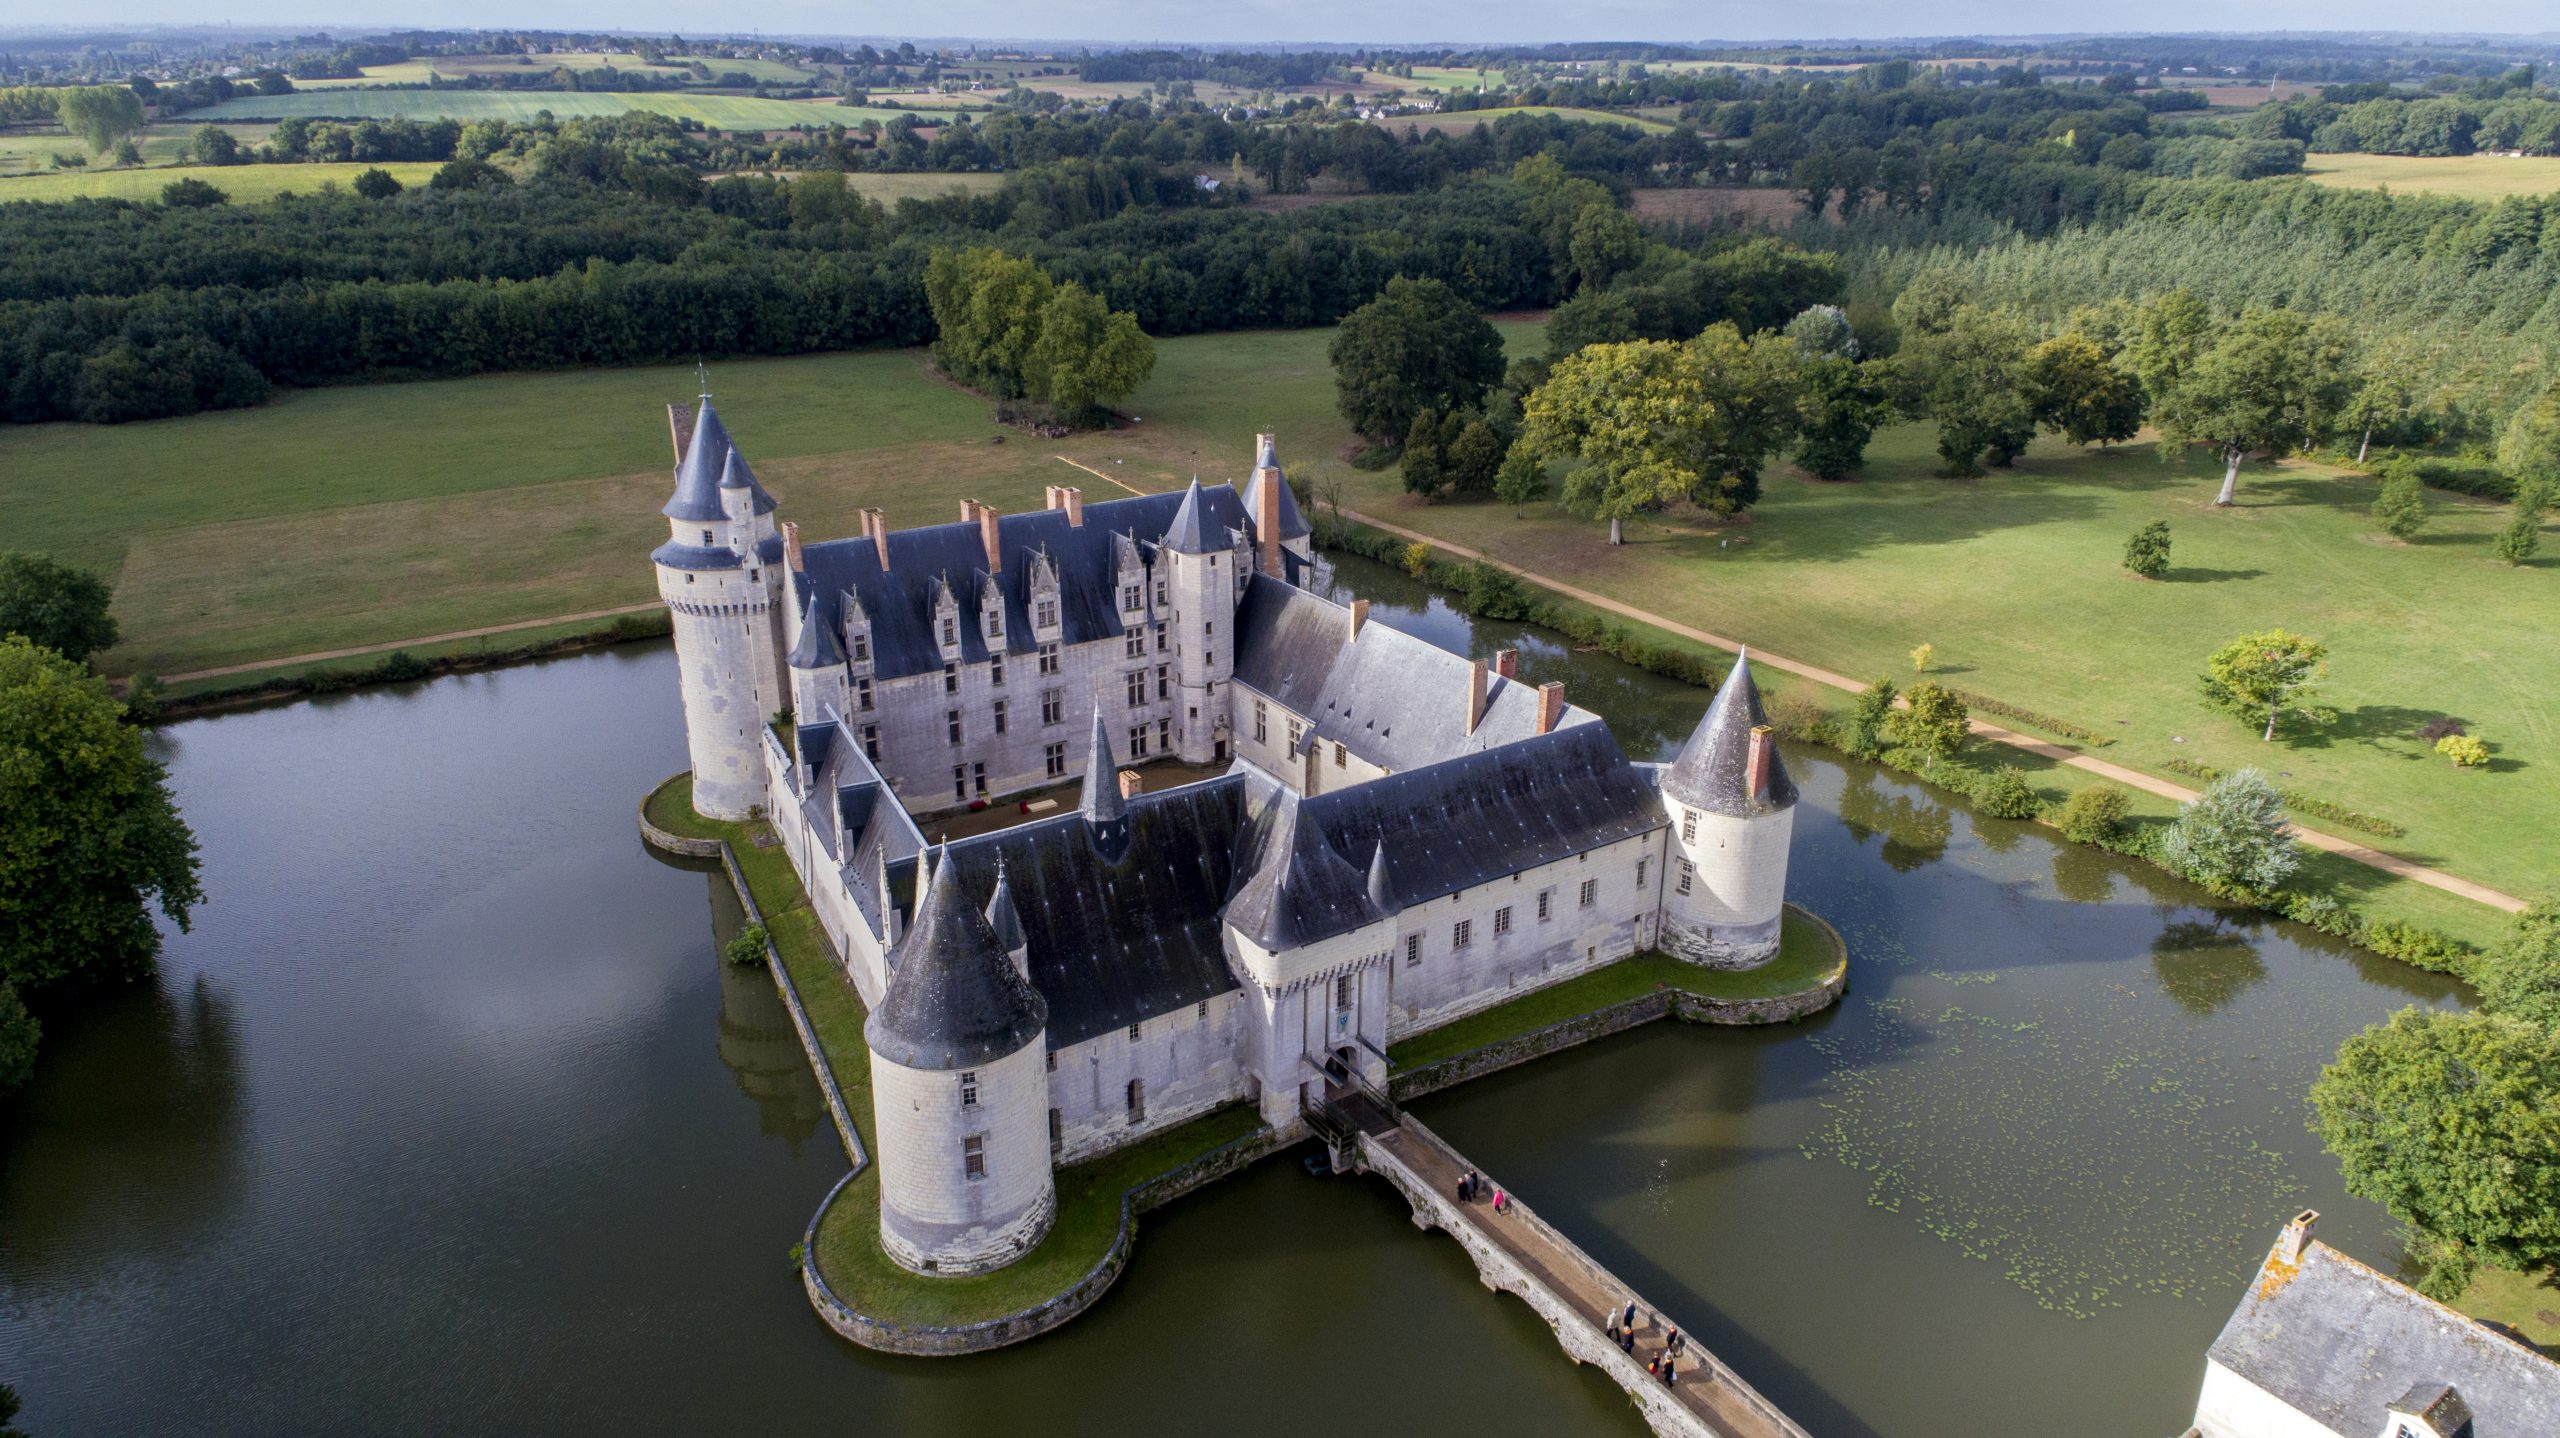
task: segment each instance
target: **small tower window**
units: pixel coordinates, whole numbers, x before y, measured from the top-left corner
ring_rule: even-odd
[[[1128,1121],[1132,1124],[1144,1123],[1145,1117],[1145,1105],[1143,1079],[1133,1078],[1127,1083],[1126,1100]]]
[[[702,543],[706,548],[714,544],[713,531],[707,528],[702,531]]]
[[[867,633],[858,632],[853,635],[851,644],[852,658],[855,662],[867,662],[871,659]]]
[[[1130,1025],[1128,1032],[1128,1038],[1130,1042],[1135,1043],[1140,1041],[1142,1033],[1142,1022]]]
[[[879,732],[877,725],[866,725],[862,731],[862,739],[867,759],[876,764],[880,758]]]
[[[1636,884],[1640,890],[1646,883],[1649,867],[1649,858],[1638,858],[1635,874]]]
[[[1695,873],[1695,864],[1691,861],[1682,859],[1677,884],[1677,892],[1681,895],[1689,895],[1692,891]]]
[[[975,1107],[978,1100],[978,1074],[974,1071],[964,1071],[959,1074],[961,1104],[964,1108]]]
[[[963,742],[963,731],[961,711],[954,709],[946,713],[949,742],[956,746]]]
[[[1404,941],[1404,964],[1409,968],[1418,966],[1421,961],[1421,935],[1408,935]]]
[[[1058,605],[1054,598],[1044,597],[1038,601],[1035,614],[1035,625],[1040,628],[1054,627],[1058,622]]]
[[[1553,890],[1543,890],[1536,897],[1536,916],[1542,923],[1551,919]]]
[[[989,670],[990,684],[994,687],[1002,687],[1005,681],[1005,665],[1003,651],[998,651],[990,655]]]
[[[972,1135],[963,1138],[964,1175],[968,1181],[977,1181],[986,1178],[986,1165],[984,1151],[984,1138],[980,1135]]]
[[[946,693],[959,693],[959,672],[956,664],[946,664],[943,669]]]
[[[1158,624],[1155,631],[1156,639],[1156,651],[1160,654],[1170,652],[1170,631],[1169,626]]]
[[[1048,1114],[1049,1139],[1053,1151],[1062,1147],[1063,1141],[1062,1118],[1060,1109],[1050,1107]]]
[[[1160,665],[1156,668],[1156,698],[1161,701],[1169,698],[1169,667]]]
[[[1683,809],[1682,836],[1683,843],[1695,840],[1698,816],[1695,810]]]
[[[873,682],[869,677],[856,679],[856,692],[859,710],[866,712],[871,711],[874,707]]]
[[[1350,974],[1336,976],[1334,983],[1334,1005],[1337,1010],[1347,1010],[1352,1007],[1353,995],[1353,979]]]
[[[1342,769],[1347,767],[1347,750],[1345,745],[1339,741],[1332,745],[1334,767]]]

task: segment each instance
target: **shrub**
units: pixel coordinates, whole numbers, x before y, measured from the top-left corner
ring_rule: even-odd
[[[2507,939],[2470,967],[2469,977],[2478,986],[2485,1006],[2551,1029],[2560,1030],[2560,891],[2539,896],[2516,918]]]
[[[1932,643],[1923,642],[1910,651],[1910,655],[1915,673],[1925,673],[1934,655],[1934,647]]]
[[[170,208],[205,208],[226,203],[229,197],[225,192],[207,182],[189,177],[176,180],[162,189],[162,203]]]
[[[2197,799],[2187,803],[2163,839],[2163,852],[2173,870],[2209,888],[2264,893],[2274,892],[2299,865],[2300,855],[2289,836],[2279,793],[2259,770],[2246,768],[2213,782]]]
[[[2399,920],[2385,919],[2366,925],[2362,937],[2367,947],[2388,957],[2431,971],[2459,975],[2465,971],[2469,948],[2441,932]]]
[[[435,671],[431,664],[403,650],[396,650],[377,665],[368,677],[379,682],[407,682],[431,677]]]
[[[2382,529],[2394,538],[2405,539],[2415,534],[2424,524],[2427,514],[2420,478],[2414,468],[2404,462],[2395,462],[2386,472],[2384,482],[2371,512]]]
[[[2495,535],[2492,548],[2495,557],[2515,565],[2521,565],[2537,552],[2539,544],[2539,517],[2520,512]]]
[[[2146,579],[2156,579],[2168,570],[2171,554],[2170,526],[2164,521],[2156,521],[2136,531],[2127,541],[2123,562],[2126,569]]]
[[[2058,823],[2066,837],[2076,842],[2104,845],[2122,832],[2130,812],[2130,798],[2128,792],[2113,783],[2099,782],[2074,793],[2064,804],[2058,817]]]
[[[1419,541],[1406,544],[1402,554],[1403,566],[1411,577],[1422,580],[1428,576],[1431,565],[1431,552],[1428,545]]]
[[[2011,765],[2002,765],[1979,782],[1972,790],[1976,806],[1996,818],[2022,820],[2034,818],[2042,807],[2041,798],[2029,784],[2023,772]]]
[[[1771,724],[1784,737],[1799,741],[1830,744],[1836,741],[1834,717],[1829,710],[1809,695],[1793,689],[1778,694],[1771,702],[1768,711]]]
[[[384,169],[377,167],[361,171],[351,182],[351,188],[357,195],[370,200],[384,200],[401,193],[404,187],[399,180]]]
[[[1472,562],[1459,567],[1453,578],[1460,605],[1471,616],[1499,620],[1517,620],[1530,616],[1530,597],[1520,581],[1509,572],[1481,562]]]
[[[2462,768],[2485,766],[2489,757],[2487,744],[2477,737],[2465,734],[2445,736],[2434,745],[2435,752],[2447,758],[2454,767]]]
[[[761,924],[749,923],[728,941],[723,954],[730,964],[740,965],[763,962],[766,957],[767,933]]]

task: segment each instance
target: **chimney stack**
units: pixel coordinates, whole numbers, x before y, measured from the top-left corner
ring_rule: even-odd
[[[1370,601],[1365,598],[1354,598],[1349,605],[1350,639],[1355,640],[1368,619],[1370,608]]]
[[[1282,570],[1279,529],[1280,499],[1279,488],[1285,481],[1276,467],[1257,470],[1258,512],[1254,518],[1260,554],[1260,568],[1265,575],[1277,579],[1282,577]],[[1258,454],[1267,453],[1275,437],[1266,434],[1258,436]]]
[[[1517,679],[1517,649],[1502,649],[1496,651],[1493,657],[1493,668],[1496,675],[1505,679]]]
[[[890,553],[884,511],[876,507],[863,509],[865,533],[874,543],[880,570],[886,574],[890,568]]]
[[[976,516],[989,574],[1001,573],[1001,559],[1002,543],[1000,531],[1000,512],[991,507],[979,506]]]
[[[1773,738],[1773,728],[1763,723],[1750,729],[1746,768],[1747,791],[1754,800],[1767,798]]]
[[[1143,789],[1143,776],[1135,769],[1121,769],[1117,775],[1118,786],[1121,797],[1125,800],[1138,795]]]
[[[978,519],[982,507],[979,501],[975,499],[963,499],[960,503],[962,521],[966,523],[975,523]]]
[[[779,526],[784,543],[786,563],[789,570],[796,573],[806,571],[800,529],[795,521],[785,521]]]
[[[1063,507],[1063,500],[1061,494],[1061,486],[1052,484],[1045,487],[1044,492],[1044,505],[1047,510],[1056,510]]]
[[[1081,528],[1083,523],[1083,504],[1081,488],[1077,486],[1062,486],[1060,490],[1071,528]]]
[[[2303,1260],[2319,1215],[2317,1211],[2306,1209],[2286,1224],[2279,1237],[2272,1256],[2274,1260],[2293,1266],[2299,1266]]]
[[[1554,731],[1565,709],[1565,685],[1560,681],[1551,681],[1540,685],[1538,692],[1538,710],[1536,732],[1542,734]]]
[[[689,447],[694,425],[694,413],[691,406],[670,403],[667,407],[670,423],[676,464],[681,465]]]
[[[1481,658],[1470,661],[1468,686],[1466,732],[1471,735],[1477,730],[1486,708],[1489,670],[1487,662]]]

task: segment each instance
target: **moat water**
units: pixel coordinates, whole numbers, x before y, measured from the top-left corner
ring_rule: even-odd
[[[171,936],[157,984],[53,1017],[37,1081],[0,1115],[0,1379],[19,1386],[33,1434],[285,1433],[1152,1433],[1637,1434],[1642,1428],[1613,1386],[1569,1364],[1522,1304],[1482,1290],[1454,1243],[1418,1233],[1384,1184],[1312,1178],[1279,1159],[1149,1218],[1130,1272],[1096,1310],[1061,1333],[978,1360],[889,1360],[840,1343],[807,1310],[787,1254],[844,1162],[770,983],[715,962],[735,907],[711,875],[651,857],[632,826],[638,796],[684,762],[671,654],[659,646],[173,725],[156,738],[205,850],[206,903],[192,933]],[[2343,1192],[2304,1124],[2303,1092],[2339,1038],[2405,1004],[2459,1002],[2455,986],[2291,927],[2214,912],[2193,889],[1866,768],[1802,752],[1792,895],[1841,927],[1854,950],[1851,991],[1834,1013],[1772,1032],[1654,1026],[1426,1101],[1420,1114],[1826,1438],[2173,1434],[2189,1415],[2206,1347],[2278,1222],[2305,1203],[2324,1210],[2324,1236],[2387,1264],[2389,1222]],[[1706,697],[1502,625],[1470,625],[1388,570],[1343,566],[1385,620],[1476,653],[1519,642],[1526,680],[1562,677],[1639,758],[1670,753]]]

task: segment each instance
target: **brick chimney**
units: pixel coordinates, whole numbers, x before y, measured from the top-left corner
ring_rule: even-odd
[[[1767,798],[1773,739],[1773,728],[1763,723],[1750,729],[1746,766],[1747,791],[1754,800]]]
[[[1367,598],[1354,598],[1349,605],[1349,637],[1354,641],[1369,618],[1370,602]]]
[[[1084,521],[1082,493],[1079,486],[1062,486],[1060,490],[1071,528],[1081,528]]]
[[[973,499],[964,499],[960,502],[961,518],[964,523],[976,523],[982,508],[980,501]]]
[[[2274,1260],[2293,1266],[2299,1266],[2303,1260],[2319,1216],[2318,1211],[2306,1209],[2286,1224],[2279,1236],[2272,1256]]]
[[[1505,679],[1517,679],[1517,649],[1502,649],[1496,651],[1493,657],[1493,670],[1496,675]]]
[[[1257,492],[1259,503],[1255,521],[1261,571],[1268,576],[1277,579],[1282,577],[1280,537],[1280,487],[1284,482],[1277,469],[1261,472]],[[1271,436],[1260,437],[1267,445]]]
[[[1002,546],[1000,527],[1001,513],[992,507],[980,506],[976,515],[989,573],[1000,573]]]
[[[1468,683],[1466,733],[1473,735],[1481,721],[1487,706],[1489,667],[1484,659],[1471,660]]]
[[[1048,510],[1057,510],[1063,507],[1063,499],[1061,495],[1061,486],[1052,484],[1045,487],[1044,492],[1044,507]]]
[[[1536,732],[1540,734],[1551,732],[1560,721],[1565,708],[1565,685],[1560,681],[1551,681],[1540,685],[1538,692],[1538,711]]]
[[[784,543],[786,563],[791,572],[805,572],[805,563],[799,526],[793,521],[785,521],[779,526]]]
[[[880,569],[884,574],[890,570],[890,553],[884,511],[876,507],[863,509],[865,533],[874,543]]]
[[[672,404],[667,405],[676,464],[681,464],[689,447],[694,427],[694,410],[688,405]]]
[[[1131,798],[1143,792],[1143,776],[1135,769],[1122,769],[1117,773],[1117,778],[1120,795],[1124,800]]]

